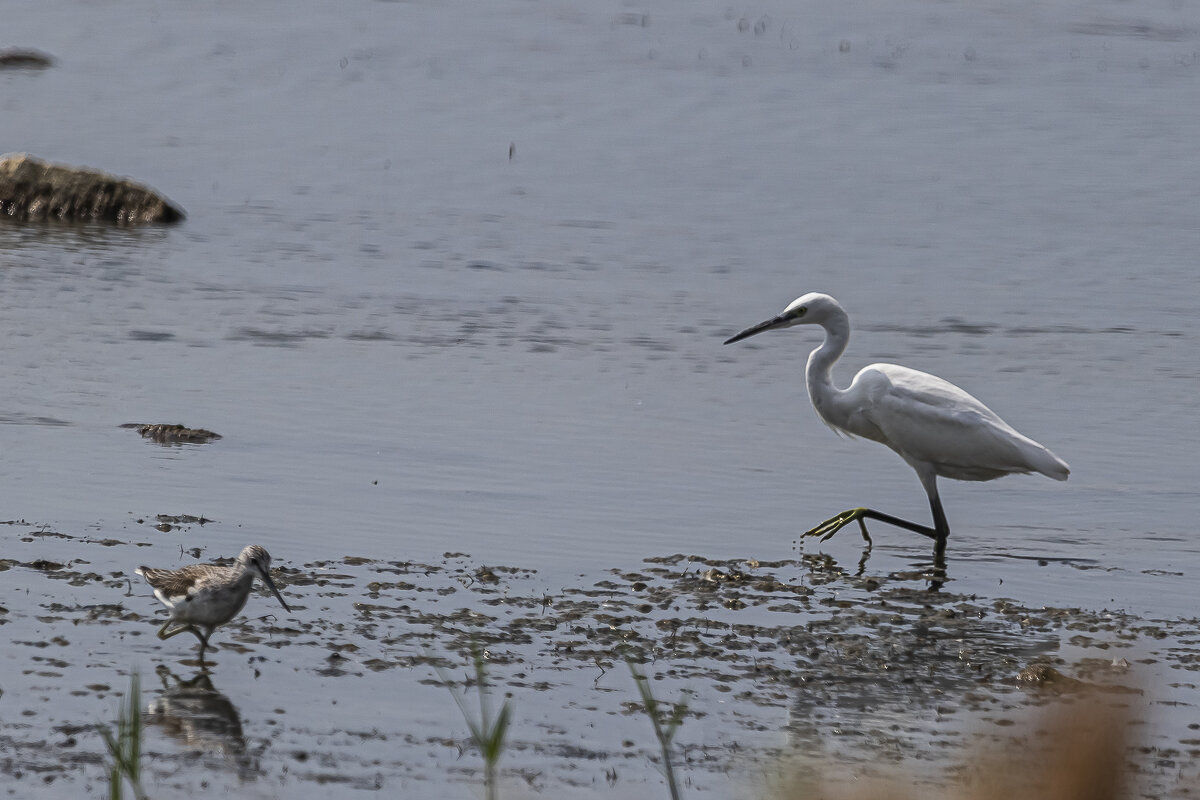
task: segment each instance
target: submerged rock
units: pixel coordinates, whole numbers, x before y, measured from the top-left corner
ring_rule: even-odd
[[[126,423],[119,427],[135,429],[143,437],[161,444],[175,444],[188,443],[201,444],[223,438],[219,434],[203,429],[193,429],[177,424],[154,424]]]
[[[107,222],[122,225],[175,222],[184,218],[184,212],[154,190],[124,178],[114,176],[92,169],[55,164],[24,154],[10,154],[0,158],[0,214],[22,222],[62,221],[71,222]]]

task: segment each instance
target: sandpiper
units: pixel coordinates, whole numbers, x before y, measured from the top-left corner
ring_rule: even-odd
[[[202,662],[209,638],[217,627],[229,621],[243,609],[252,588],[255,576],[259,576],[289,613],[290,609],[280,594],[270,575],[270,556],[262,546],[252,545],[242,549],[234,565],[197,564],[171,570],[142,566],[136,570],[153,587],[155,596],[169,609],[169,618],[158,631],[158,637],[164,640],[186,631],[193,633],[200,641],[200,658]]]

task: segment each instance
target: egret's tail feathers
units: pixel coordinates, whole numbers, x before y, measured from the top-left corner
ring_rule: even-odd
[[[1043,445],[1011,429],[1012,444],[1016,447],[1013,464],[1016,468],[1010,468],[1011,472],[1032,473],[1036,472],[1058,481],[1066,481],[1070,473],[1069,465]]]
[[[1050,450],[1042,448],[1042,457],[1036,461],[1035,467],[1038,472],[1048,477],[1058,481],[1064,481],[1068,479],[1070,473],[1070,469],[1067,463],[1053,454]]]

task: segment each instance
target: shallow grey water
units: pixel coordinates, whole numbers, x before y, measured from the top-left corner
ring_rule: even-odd
[[[178,564],[181,544],[215,558],[258,540],[284,565],[355,556],[433,561],[446,552],[536,570],[531,593],[579,583],[665,553],[772,559],[795,557],[796,534],[828,515],[860,503],[918,519],[928,512],[912,472],[883,447],[832,437],[808,407],[800,372],[816,331],[778,333],[724,349],[722,339],[812,289],[840,297],[856,328],[839,379],[878,359],[901,362],[954,380],[1072,464],[1066,485],[1028,477],[980,485],[946,484],[952,591],[1174,619],[1195,614],[1197,445],[1196,198],[1200,14],[1176,3],[943,6],[935,3],[763,4],[408,3],[276,4],[185,10],[132,1],[109,7],[75,5],[69,18],[30,2],[6,14],[6,43],[45,49],[59,60],[50,71],[0,73],[0,147],[133,176],[165,192],[190,214],[183,226],[146,232],[0,226],[3,516],[71,534],[153,544],[88,552],[96,573],[129,572],[138,560]],[[215,445],[161,449],[116,426],[126,422],[184,422],[224,434]],[[879,528],[867,572],[884,576],[928,560],[927,547],[906,533]],[[160,535],[144,522],[159,514],[201,514],[215,523]],[[862,545],[850,532],[816,548],[853,567]],[[144,671],[179,652],[140,643],[132,656]],[[43,542],[19,559],[70,557]],[[245,704],[247,683],[221,685]]]

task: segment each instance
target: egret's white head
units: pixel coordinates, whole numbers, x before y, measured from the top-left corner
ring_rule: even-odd
[[[825,325],[836,319],[843,319],[847,316],[841,305],[831,296],[820,293],[808,293],[792,301],[779,315],[744,330],[728,339],[724,344],[729,344],[768,330],[781,329],[803,324],[812,324]]]

